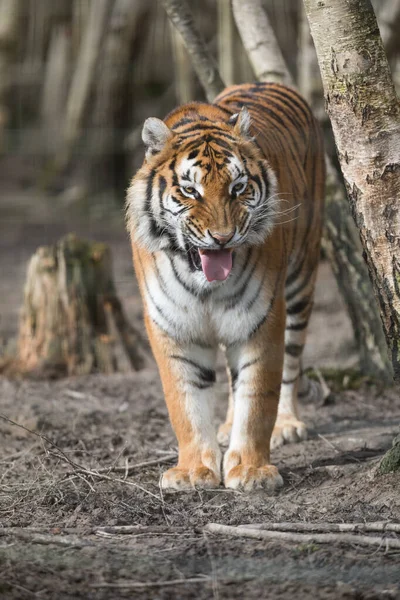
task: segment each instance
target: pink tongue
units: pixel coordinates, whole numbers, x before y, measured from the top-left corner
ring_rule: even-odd
[[[232,268],[232,252],[228,250],[218,250],[216,251],[201,251],[200,256],[202,265],[202,269],[206,277],[209,282],[216,280],[225,280],[228,276]]]

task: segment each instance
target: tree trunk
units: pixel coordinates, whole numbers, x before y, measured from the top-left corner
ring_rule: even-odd
[[[120,302],[116,294],[112,276],[110,250],[105,244],[82,241],[71,234],[58,241],[56,246],[39,248],[29,263],[24,295],[24,303],[20,323],[17,367],[23,372],[55,376],[88,374],[94,372],[110,373],[119,370],[126,360],[136,371],[144,365],[144,357],[141,347],[141,338],[126,319]],[[116,345],[118,336],[120,347]]]
[[[396,471],[400,470],[400,434],[394,438],[392,444],[392,448],[387,451],[384,456],[379,466],[378,471],[381,474],[387,474]]]
[[[305,0],[305,5],[322,75],[327,109],[331,122],[351,209],[359,231],[376,298],[378,302],[386,339],[391,355],[395,379],[400,382],[400,220],[398,202],[400,191],[400,114],[399,105],[373,10],[369,0],[326,0],[322,3],[315,0]]]
[[[89,17],[91,0],[72,0],[72,30],[71,34],[74,59],[76,61],[83,41]]]
[[[227,86],[231,85],[235,83],[235,55],[234,32],[234,24],[231,7],[230,0],[217,0],[218,16],[218,58],[219,70],[222,78]]]
[[[311,107],[315,116],[321,121],[327,118],[324,108],[322,84],[319,71],[317,59],[308,23],[307,16],[301,4],[299,31],[298,44],[297,75],[298,87],[301,94],[307,101]]]
[[[44,144],[47,154],[52,155],[56,154],[60,150],[61,136],[60,125],[63,121],[65,110],[65,100],[68,88],[69,68],[71,53],[70,25],[68,24],[58,24],[54,26],[51,35],[44,79],[41,112],[44,138]]]
[[[144,20],[148,18],[149,8],[146,0],[136,0],[134,4],[129,0],[115,0],[115,2],[104,38],[98,69],[102,77],[97,77],[93,86],[92,103],[93,108],[85,120],[86,136],[82,143],[86,156],[84,163],[75,164],[74,177],[78,190],[82,190],[82,195],[93,194],[106,190],[111,199],[115,198],[113,192],[122,192],[122,197],[129,178],[122,172],[117,173],[124,149],[125,136],[128,129],[129,113],[127,109],[127,90],[131,65],[132,45],[136,35],[143,26]],[[126,179],[120,183],[117,179],[123,179],[125,175]]]
[[[20,13],[21,13],[21,0],[0,0],[0,154],[5,150],[4,130],[8,127],[10,119],[9,99],[8,97],[11,80],[11,70],[13,65],[14,55],[18,41]]]
[[[184,43],[180,34],[171,21],[170,25],[172,49],[173,49],[174,65],[174,79],[176,98],[179,105],[187,103],[195,99],[192,64]]]
[[[398,54],[400,47],[399,33],[400,23],[400,0],[389,0],[378,13],[378,20],[380,33],[386,54],[390,60],[394,54]]]
[[[289,85],[293,85],[292,78],[288,70],[278,45],[275,35],[263,6],[261,0],[232,0],[233,15],[240,35],[257,78],[261,81],[268,81],[282,83]]]
[[[373,293],[365,264],[362,258],[358,235],[347,206],[344,189],[328,155],[326,155],[327,173],[326,218],[327,223],[324,246],[351,319],[360,357],[360,368],[362,372],[378,377],[387,383],[392,381],[392,374],[386,351],[382,328],[378,313],[373,303]],[[233,0],[232,4],[234,15],[238,29],[258,79],[275,81],[293,86],[293,82],[282,55],[260,0]]]
[[[218,70],[201,37],[195,26],[189,4],[186,0],[161,0],[169,18],[181,35],[184,42],[189,53],[192,58],[193,66],[204,89],[208,100],[211,102],[225,87]]]
[[[391,364],[389,359],[381,322],[374,298],[367,267],[362,255],[362,250],[357,230],[353,222],[348,205],[345,198],[342,184],[338,182],[338,175],[330,159],[327,164],[326,200],[325,207],[326,218],[325,223],[326,233],[323,238],[323,247],[328,257],[334,274],[345,303],[352,325],[359,356],[359,363],[361,372],[377,378],[388,384],[392,383],[393,377]]]
[[[83,119],[85,115],[96,74],[96,66],[101,55],[100,51],[109,17],[115,0],[92,0],[86,28],[77,59],[76,67],[68,97],[64,127],[64,147],[57,160],[58,165],[61,169],[68,164],[74,147],[80,138]]]

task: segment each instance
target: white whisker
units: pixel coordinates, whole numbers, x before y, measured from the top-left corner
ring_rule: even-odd
[[[298,215],[294,217],[293,218],[286,221],[281,222],[277,222],[276,225],[281,225],[289,223],[294,221],[298,219],[299,217]]]

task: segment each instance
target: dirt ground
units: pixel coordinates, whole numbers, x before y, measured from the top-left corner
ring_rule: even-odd
[[[161,471],[175,462],[176,442],[168,420],[156,367],[151,361],[144,371],[107,376],[97,375],[53,381],[13,380],[0,378],[0,414],[45,437],[48,441],[12,423],[0,419],[0,599],[51,599],[186,598],[351,599],[400,598],[400,551],[387,550],[383,540],[380,548],[367,548],[357,545],[298,544],[233,538],[207,533],[202,528],[210,522],[234,525],[246,523],[294,521],[337,523],[387,521],[400,522],[400,474],[377,476],[375,467],[400,427],[400,398],[398,389],[383,389],[366,381],[357,390],[336,391],[324,404],[303,404],[302,414],[310,429],[309,441],[275,450],[272,457],[286,483],[273,497],[258,492],[249,495],[221,489],[186,493],[161,492],[159,485]],[[3,351],[10,351],[14,346],[27,259],[38,245],[51,243],[68,231],[111,243],[117,287],[132,321],[142,328],[141,309],[121,212],[103,219],[106,210],[101,202],[79,220],[71,207],[63,207],[53,199],[41,200],[11,186],[0,212],[0,335]],[[356,362],[349,324],[328,265],[322,262],[306,357],[306,366],[344,368]],[[222,365],[218,373],[217,423],[222,420],[225,407],[226,379]],[[136,526],[123,533],[117,526]]]

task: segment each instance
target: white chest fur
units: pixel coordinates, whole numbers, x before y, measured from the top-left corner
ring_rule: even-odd
[[[155,254],[152,272],[147,274],[145,288],[145,296],[147,308],[150,318],[171,337],[182,343],[194,343],[206,346],[213,346],[219,344],[230,345],[244,341],[265,317],[274,292],[268,284],[268,278],[255,269],[251,260],[246,260],[244,252],[235,256],[234,265],[231,274],[225,282],[208,283],[202,271],[191,272],[186,261],[178,257],[172,257],[162,252]]]

